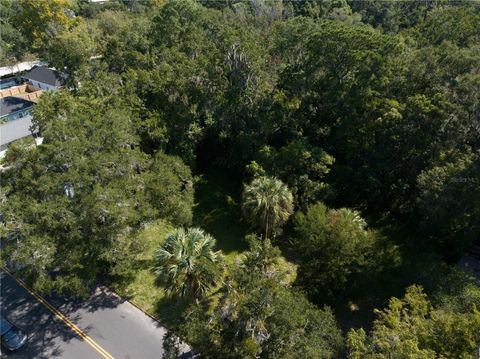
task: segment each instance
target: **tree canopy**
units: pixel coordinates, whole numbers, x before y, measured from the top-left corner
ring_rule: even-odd
[[[245,358],[296,358],[300,353],[311,358],[336,358],[340,351],[342,344],[341,336],[332,313],[329,309],[320,310],[314,307],[302,294],[289,289],[284,273],[278,266],[278,249],[271,246],[270,241],[250,238],[251,250],[245,254],[244,258],[232,271],[221,291],[222,295],[209,315],[204,307],[190,309],[185,320],[180,326],[180,330],[187,335],[206,357]]]
[[[53,285],[59,289],[80,291],[99,274],[107,273],[116,267],[128,263],[128,256],[135,244],[132,240],[132,233],[146,221],[161,216],[187,224],[191,219],[191,207],[193,203],[192,178],[189,170],[177,159],[160,154],[153,160],[140,150],[140,139],[134,128],[138,115],[133,107],[129,107],[115,92],[115,88],[110,88],[110,93],[103,94],[97,89],[85,83],[81,96],[75,96],[63,90],[53,93],[45,93],[34,111],[34,125],[41,130],[44,140],[42,146],[34,147],[15,159],[13,172],[4,181],[8,201],[4,205],[2,211],[8,230],[18,234],[20,241],[11,239],[7,250],[12,261],[22,268],[39,288]],[[177,215],[172,211],[165,212],[175,199]]]
[[[350,331],[347,338],[350,351],[349,358],[406,358],[410,357],[427,358],[474,358],[478,353],[478,343],[480,339],[480,314],[474,305],[468,311],[453,313],[440,308],[433,308],[427,297],[423,292],[421,287],[413,286],[408,288],[404,299],[392,298],[389,303],[388,308],[382,311],[377,311],[378,319],[374,322],[373,329],[368,338],[363,329]]]
[[[243,207],[245,215],[252,223],[258,224],[261,228],[265,238],[268,238],[270,233],[274,233],[286,222],[293,211],[293,198],[291,193],[287,186],[279,180],[275,178],[263,177],[258,177],[253,180],[251,184],[245,186],[243,196]]]
[[[62,74],[63,89],[43,93],[33,110],[33,127],[44,139],[40,147],[27,140],[12,144],[2,162],[1,217],[2,260],[37,289],[85,292],[94,281],[131,281],[135,275],[152,278],[149,290],[173,294],[171,300],[185,305],[171,329],[207,357],[238,358],[336,358],[346,354],[352,358],[473,358],[480,344],[478,325],[479,297],[469,273],[460,275],[457,267],[478,252],[480,204],[480,8],[475,2],[434,0],[403,2],[336,0],[242,0],[212,1],[200,0],[112,1],[98,5],[82,0],[0,1],[1,66],[29,59],[43,59]],[[140,235],[152,222],[164,224],[164,230],[149,236]],[[148,306],[164,309],[167,300]],[[173,356],[176,339],[167,340]],[[287,276],[282,267],[296,268]],[[222,174],[209,183],[211,173]],[[262,236],[252,240],[249,230]]]
[[[221,259],[220,254],[214,251],[215,239],[204,231],[198,228],[189,228],[185,230],[181,228],[169,234],[157,253],[157,269],[160,281],[164,282],[167,289],[173,293],[179,293],[181,296],[192,295],[197,298],[205,295],[210,286],[217,284],[215,279],[219,277],[217,268]]]

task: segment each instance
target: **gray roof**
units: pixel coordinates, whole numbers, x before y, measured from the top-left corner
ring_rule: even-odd
[[[31,114],[26,116],[0,125],[0,147],[10,143],[21,138],[32,135],[32,131],[30,129],[32,125],[32,118]]]
[[[13,97],[9,96],[9,97],[0,98],[0,117],[2,117],[21,110],[27,109],[33,106],[34,103],[30,101],[21,98]]]
[[[47,67],[41,66],[37,66],[33,68],[23,76],[26,79],[32,80],[47,84],[51,86],[55,86],[58,87],[62,85],[55,71]]]

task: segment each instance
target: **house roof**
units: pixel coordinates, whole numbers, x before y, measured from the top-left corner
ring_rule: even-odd
[[[57,87],[61,86],[60,81],[55,71],[47,67],[41,66],[35,66],[28,72],[23,76],[26,79],[32,80],[47,84],[51,86],[55,86]]]
[[[0,139],[0,148],[9,143],[32,134],[31,128],[32,128],[32,115],[28,115],[23,117],[16,120],[1,124]]]
[[[14,64],[10,66],[0,67],[0,77],[1,77],[14,74],[32,69],[35,66],[42,66],[47,65],[47,63],[42,61],[36,60],[34,61],[28,61],[15,64]]]
[[[21,110],[27,109],[33,106],[34,104],[33,102],[19,98],[10,96],[8,97],[0,98],[0,117],[2,117]]]

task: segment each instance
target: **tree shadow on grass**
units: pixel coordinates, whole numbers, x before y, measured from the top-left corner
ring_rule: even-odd
[[[127,290],[130,285],[134,282],[139,271],[147,270],[150,271],[154,271],[155,263],[155,259],[137,259],[132,261],[132,265],[130,270],[120,273],[110,274],[101,281],[116,292],[121,294],[123,298],[127,300],[131,300],[135,295],[129,295]]]
[[[345,332],[349,329],[362,327],[369,330],[373,322],[377,317],[374,312],[375,309],[383,309],[388,306],[389,301],[392,297],[401,298],[405,295],[406,289],[413,284],[422,286],[429,299],[434,306],[440,304],[439,299],[445,294],[453,296],[461,292],[465,287],[474,283],[474,279],[469,274],[462,271],[455,266],[451,266],[443,262],[442,258],[436,254],[430,252],[416,253],[412,251],[404,251],[402,255],[402,261],[398,265],[376,274],[368,276],[362,280],[357,278],[360,284],[358,292],[352,296],[357,298],[352,305],[346,300],[338,299],[337,306],[332,305],[340,325]]]
[[[181,323],[183,316],[185,312],[191,304],[191,301],[177,297],[173,296],[165,296],[158,301],[155,306],[154,312],[154,316],[159,319],[161,323],[166,325],[169,328],[173,328],[177,326]]]
[[[217,247],[227,254],[234,252],[240,252],[246,250],[248,247],[244,239],[245,234],[248,228],[246,224],[242,222],[241,204],[241,183],[238,178],[233,177],[225,170],[213,168],[202,174],[199,181],[196,186],[195,197],[195,201],[196,205],[193,212],[193,224],[204,229],[217,239]]]

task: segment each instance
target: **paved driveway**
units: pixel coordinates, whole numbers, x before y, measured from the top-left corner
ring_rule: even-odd
[[[96,288],[86,300],[80,300],[72,301],[67,298],[60,298],[44,297],[46,303],[42,303],[42,298],[37,298],[1,269],[0,273],[1,293],[1,300],[0,304],[1,314],[11,320],[29,336],[27,347],[17,353],[8,355],[8,358],[53,358],[84,359],[96,358],[137,359],[161,358],[163,351],[163,335],[167,332],[165,328],[128,302],[123,300],[107,289],[100,287]],[[57,308],[59,313],[53,313]]]

